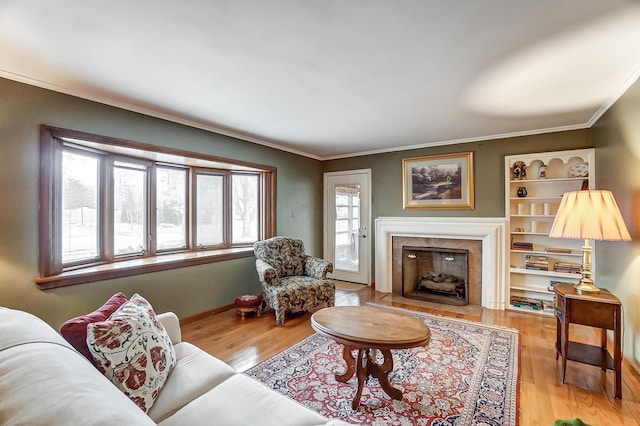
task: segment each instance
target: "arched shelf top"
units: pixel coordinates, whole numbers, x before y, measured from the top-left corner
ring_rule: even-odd
[[[516,162],[521,161],[528,167],[535,165],[541,166],[542,165],[548,165],[553,162],[560,162],[565,165],[574,164],[585,162],[589,162],[588,156],[582,156],[570,155],[560,156],[556,155],[551,158],[542,158],[541,154],[536,154],[538,158],[527,158],[523,155],[521,159],[519,158],[511,161],[510,167],[514,166]]]
[[[548,179],[585,178],[594,173],[595,150],[592,148],[586,149],[536,153],[517,155],[509,155],[506,162],[510,171],[511,181],[525,180],[544,180]]]

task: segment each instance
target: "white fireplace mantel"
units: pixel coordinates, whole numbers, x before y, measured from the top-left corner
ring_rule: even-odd
[[[416,237],[482,240],[482,306],[491,309],[505,310],[507,297],[506,280],[506,229],[506,218],[448,217],[380,217],[375,220],[375,280],[376,290],[383,292],[392,292],[392,237]]]

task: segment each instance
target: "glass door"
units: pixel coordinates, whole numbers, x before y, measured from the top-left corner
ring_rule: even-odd
[[[332,278],[364,284],[369,284],[370,265],[369,212],[369,192],[370,170],[360,170],[358,171],[325,173],[325,244],[324,257],[332,262],[334,266],[334,272],[330,274]]]

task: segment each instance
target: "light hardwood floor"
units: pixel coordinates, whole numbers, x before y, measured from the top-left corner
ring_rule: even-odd
[[[640,378],[625,359],[623,366],[623,399],[617,401],[613,396],[613,372],[601,373],[599,368],[568,361],[565,385],[559,383],[559,370],[560,362],[555,360],[555,339],[556,327],[554,318],[540,315],[505,311],[495,311],[484,309],[479,316],[456,313],[386,301],[383,294],[365,287],[358,291],[336,290],[336,305],[357,305],[372,302],[514,328],[519,329],[521,342],[520,375],[520,426],[540,425],[551,426],[556,419],[569,419],[577,416],[590,425],[640,425]],[[233,308],[218,313],[191,318],[182,322],[183,340],[193,343],[239,370],[244,371],[269,358],[313,333],[310,323],[310,312],[287,317],[283,327],[276,327],[273,311],[267,311],[260,318],[249,314],[243,321]],[[591,328],[572,325],[571,339],[587,343],[599,344],[598,335]]]

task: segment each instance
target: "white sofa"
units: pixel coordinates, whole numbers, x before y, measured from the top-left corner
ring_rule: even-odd
[[[346,425],[342,421],[328,419],[235,370],[230,366],[189,343],[181,341],[180,325],[175,314],[166,313],[158,315],[174,345],[177,363],[148,414],[144,413],[52,328],[42,320],[26,312],[0,307],[0,425],[154,425],[278,425]]]

